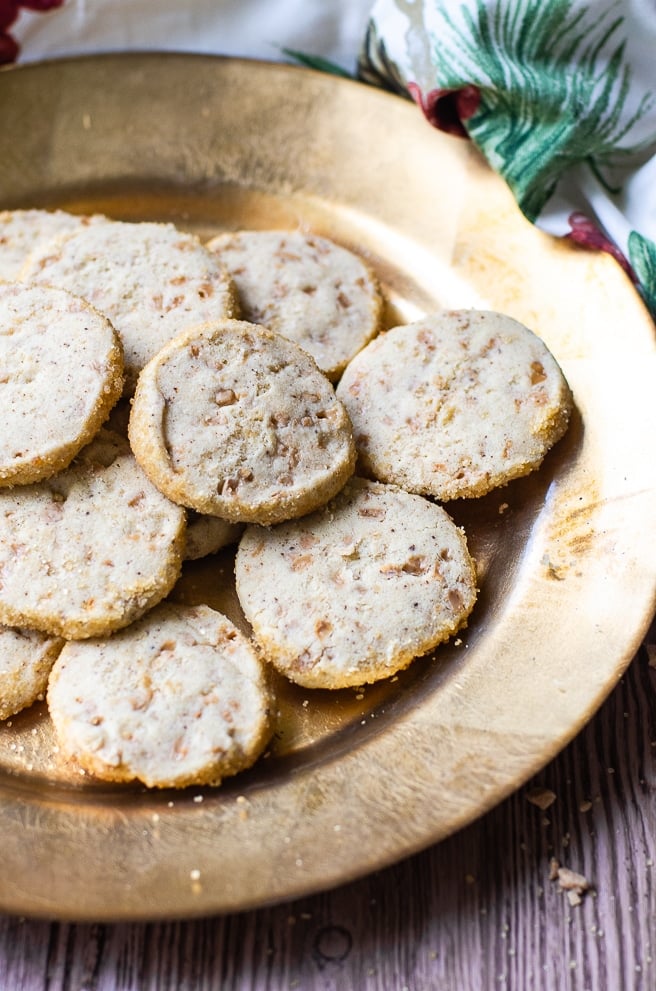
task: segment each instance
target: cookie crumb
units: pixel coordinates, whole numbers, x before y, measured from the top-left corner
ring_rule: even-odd
[[[556,858],[552,858],[549,867],[549,880],[553,881],[557,880],[560,890],[566,893],[569,904],[574,907],[581,904],[582,896],[591,889],[591,884],[585,876],[566,867],[561,867]]]
[[[528,790],[525,796],[529,802],[544,811],[552,805],[556,800],[556,794],[549,789],[541,787],[536,787]]]

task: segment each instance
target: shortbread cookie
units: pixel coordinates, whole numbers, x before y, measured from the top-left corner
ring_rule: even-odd
[[[309,688],[342,688],[375,681],[392,675],[455,633],[466,621],[476,599],[476,576],[463,533],[440,506],[393,486],[353,478],[329,505],[305,518],[270,529],[248,526],[239,544],[235,568],[239,601],[265,656],[292,681]]]
[[[217,785],[225,777],[251,766],[270,737],[270,702],[265,673],[253,646],[226,617],[206,606],[187,607],[165,603],[127,629],[107,638],[66,644],[53,670],[48,691],[48,704],[61,752],[77,760],[85,769],[102,778],[117,781],[139,780],[151,787],[181,787],[192,784]]]
[[[120,342],[109,321],[81,299],[65,291],[48,287],[6,283],[0,285],[0,402],[2,413],[2,430],[0,434],[0,486],[29,483],[48,477],[68,465],[81,448],[92,439],[120,396],[123,385],[123,357]]]
[[[355,457],[350,422],[329,381],[319,372],[313,359],[294,343],[266,329],[241,321],[222,321],[184,333],[164,347],[140,374],[130,417],[129,436],[135,456],[149,477],[170,499],[195,510],[236,522],[274,523],[310,512],[330,499],[353,472]]]
[[[0,720],[5,720],[33,703],[36,699],[45,694],[51,669],[64,644],[64,639],[50,637],[42,633],[32,630],[0,626]]]
[[[447,311],[392,330],[369,344],[348,367],[337,390],[351,417],[362,471],[380,480],[398,484],[405,489],[444,500],[478,496],[538,468],[548,450],[566,431],[572,407],[572,396],[561,370],[544,343],[523,325],[494,311]]]
[[[133,458],[126,440],[102,428],[97,438],[83,449],[70,467],[47,481],[0,491],[0,622],[13,626],[25,626],[73,639],[100,635],[127,625],[163,598],[170,591],[180,572],[185,522],[185,512],[165,498],[149,481]]]
[[[243,531],[243,524],[231,523],[218,517],[201,514],[189,510],[187,516],[187,523],[184,556],[184,560],[197,560],[217,552],[223,548],[237,543]]]
[[[236,296],[233,284],[214,255],[204,248],[195,236],[180,231],[171,224],[107,221],[64,234],[33,252],[20,274],[23,280],[61,286],[85,298],[109,318],[121,338],[125,352],[126,394],[133,390],[138,372],[167,341],[189,326],[236,315]]]
[[[332,380],[337,379],[350,360],[380,330],[382,305],[378,283],[368,266],[356,255],[325,238],[300,232],[276,231],[244,231],[219,235],[207,244],[217,254],[231,276],[237,288],[242,318],[265,326],[293,340],[314,357],[320,369]]]
[[[57,235],[98,221],[99,216],[77,216],[62,210],[49,211],[40,209],[8,210],[0,212],[0,281],[16,281],[28,256],[38,245],[50,240]]]

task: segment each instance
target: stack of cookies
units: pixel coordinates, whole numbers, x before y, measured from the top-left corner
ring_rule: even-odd
[[[305,688],[344,689],[391,676],[465,626],[476,599],[476,572],[464,536],[440,503],[479,496],[535,469],[566,429],[573,401],[563,375],[543,342],[513,319],[492,312],[448,311],[382,333],[382,299],[376,279],[361,258],[322,237],[299,232],[255,231],[224,234],[205,244],[170,224],[136,223],[28,209],[0,213],[0,379],[4,425],[0,449],[0,718],[6,718],[45,694],[61,751],[98,777],[164,788],[218,782],[255,762],[271,735],[269,664]],[[249,640],[225,617],[206,606],[188,607],[168,601],[185,559],[200,557],[237,542],[235,567],[237,594],[253,634]]]

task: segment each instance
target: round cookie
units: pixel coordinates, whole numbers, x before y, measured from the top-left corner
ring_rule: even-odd
[[[489,311],[446,311],[406,326],[397,327],[373,341],[350,363],[336,391],[351,415],[361,471],[380,480],[395,483],[410,491],[444,500],[478,496],[538,468],[548,450],[566,432],[572,407],[572,395],[561,371],[545,344],[528,329],[510,317]]]
[[[231,523],[218,517],[199,514],[190,509],[187,514],[187,521],[185,547],[183,556],[185,560],[197,560],[214,553],[227,546],[237,543],[243,531],[243,525]]]
[[[355,455],[350,422],[329,381],[319,372],[313,359],[292,342],[264,328],[241,321],[222,321],[187,331],[164,347],[141,372],[130,415],[129,436],[135,456],[155,485],[172,500],[197,511],[235,522],[273,523],[305,514],[331,499],[353,472]]]
[[[108,220],[66,233],[35,249],[21,271],[22,280],[61,286],[86,299],[110,319],[123,343],[125,357],[126,393],[133,391],[139,370],[168,340],[187,327],[212,320],[236,315],[236,296],[234,287],[215,255],[206,250],[195,236],[180,231],[171,224],[122,222]]]
[[[123,359],[120,341],[108,320],[81,299],[63,290],[40,286],[0,283],[0,403],[3,425],[0,435],[0,487],[39,481],[66,467],[78,452],[97,432],[121,394],[123,385]]]
[[[242,231],[220,235],[209,241],[207,247],[216,253],[234,281],[238,293],[242,319],[265,326],[293,340],[314,357],[319,368],[332,380],[337,379],[350,360],[381,328],[382,301],[377,281],[368,266],[356,255],[325,238],[296,231]]]
[[[37,245],[50,240],[57,235],[96,222],[101,219],[98,215],[88,216],[77,216],[62,210],[49,211],[40,209],[28,209],[26,210],[6,210],[0,212],[0,281],[16,281],[27,258]]]
[[[33,703],[39,696],[43,696],[46,690],[50,671],[65,642],[60,638],[53,638],[33,630],[0,626],[0,720],[5,720]]]
[[[179,787],[204,784],[217,785],[225,777],[251,766],[264,747],[271,733],[269,714],[270,702],[264,667],[250,641],[224,616],[206,606],[188,607],[164,603],[127,629],[107,638],[66,644],[52,671],[48,692],[48,704],[60,749],[96,776],[113,781],[139,780],[150,787]]]
[[[179,574],[184,543],[185,511],[168,500],[152,485],[137,464],[125,439],[102,428],[97,438],[83,449],[70,467],[47,481],[0,491],[0,622],[13,626],[24,626],[73,639],[100,635],[129,624],[169,593]]]
[[[440,506],[395,487],[354,477],[328,506],[309,516],[269,529],[248,526],[239,544],[235,568],[238,598],[264,655],[288,678],[304,687],[335,689],[356,686],[391,676],[463,627],[476,599],[476,576],[463,533]]]

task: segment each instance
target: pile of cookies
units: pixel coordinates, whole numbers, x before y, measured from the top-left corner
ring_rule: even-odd
[[[476,601],[476,574],[465,537],[439,503],[475,497],[535,469],[566,430],[573,400],[562,373],[543,342],[510,318],[492,312],[448,311],[382,333],[382,299],[376,279],[360,258],[324,238],[299,232],[255,231],[224,234],[206,244],[168,224],[118,222],[99,216],[29,210],[0,213],[0,394],[4,429],[0,443],[0,690],[0,718],[6,718],[46,694],[60,750],[101,778],[164,788],[218,782],[255,762],[271,733],[268,663],[301,686],[326,689],[351,687],[391,676],[457,632],[466,622]],[[234,542],[237,596],[253,631],[249,640],[227,618],[206,606],[188,607],[167,600],[184,562]]]

